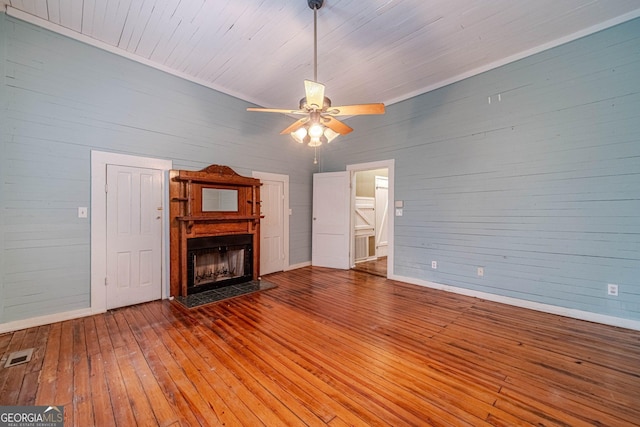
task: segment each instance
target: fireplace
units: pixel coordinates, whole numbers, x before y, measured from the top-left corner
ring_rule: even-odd
[[[241,283],[252,281],[253,264],[252,243],[254,237],[250,234],[212,236],[187,239],[187,295]]]
[[[199,171],[175,170],[170,171],[169,193],[170,201],[170,296],[183,297],[219,288],[226,288],[259,280],[260,246],[260,180],[239,175],[227,166],[212,165]]]

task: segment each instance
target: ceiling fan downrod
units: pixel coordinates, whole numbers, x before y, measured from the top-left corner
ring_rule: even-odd
[[[316,82],[318,81],[317,76],[317,10],[321,8],[323,5],[324,0],[308,0],[308,5],[314,12],[314,81]]]

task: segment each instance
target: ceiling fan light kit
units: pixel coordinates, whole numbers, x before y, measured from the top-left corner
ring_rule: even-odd
[[[307,0],[308,6],[314,11],[314,80],[305,80],[305,97],[301,99],[297,110],[287,109],[259,108],[247,108],[247,111],[262,112],[271,112],[304,116],[282,131],[281,134],[289,134],[296,142],[316,148],[325,143],[331,143],[337,136],[349,134],[353,129],[334,117],[337,116],[346,116],[380,114],[384,114],[385,110],[384,104],[380,103],[351,105],[332,107],[330,99],[325,96],[325,86],[317,81],[317,10],[323,6],[324,0]],[[316,158],[313,163],[318,163]]]

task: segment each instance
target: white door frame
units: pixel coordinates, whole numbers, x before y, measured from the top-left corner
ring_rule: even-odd
[[[163,170],[162,182],[163,203],[162,218],[162,267],[161,278],[163,299],[168,297],[168,249],[169,223],[168,219],[169,209],[167,185],[168,172],[173,166],[171,160],[167,160],[134,156],[91,150],[91,208],[90,212],[91,226],[91,313],[106,312],[107,302],[105,284],[105,279],[107,275],[106,231],[106,170],[107,164]]]
[[[347,165],[346,170],[350,172],[351,182],[354,183],[354,177],[356,172],[387,168],[388,172],[388,224],[388,242],[387,265],[387,278],[393,278],[394,274],[393,265],[394,267],[394,215],[391,213],[395,212],[394,207],[394,184],[395,186],[394,177],[395,159],[385,160],[366,163]],[[350,242],[350,265],[355,265],[354,257],[355,253],[354,243],[355,239],[354,233],[355,233],[354,227],[350,227],[351,231]],[[351,215],[354,216],[355,192],[356,190],[355,185],[352,185],[351,192]],[[351,217],[351,224],[355,220]]]
[[[289,228],[289,218],[291,214],[289,200],[289,176],[287,175],[256,171],[252,171],[252,177],[262,180],[275,181],[283,182],[283,188],[284,198],[282,202],[283,204],[283,231],[284,271],[287,271],[289,267],[289,237],[290,233]]]

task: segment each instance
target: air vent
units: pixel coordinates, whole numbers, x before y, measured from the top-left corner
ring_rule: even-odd
[[[29,362],[31,360],[34,349],[30,348],[31,349],[22,350],[14,352],[9,355],[6,363],[5,368]]]

